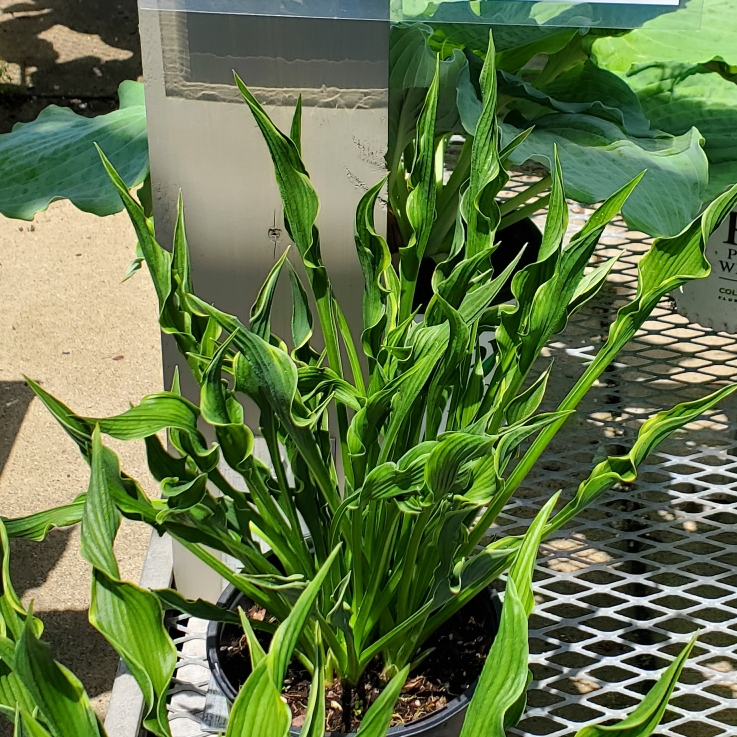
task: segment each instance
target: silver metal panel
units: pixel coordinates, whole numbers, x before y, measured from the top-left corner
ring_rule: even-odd
[[[294,108],[301,95],[303,103],[302,147],[304,160],[323,203],[318,220],[323,257],[354,336],[360,335],[363,282],[352,236],[354,214],[361,195],[382,178],[388,133],[388,21],[228,14],[221,0],[212,1],[209,12],[158,11],[141,2],[140,17],[155,224],[158,240],[168,248],[172,241],[179,191],[183,194],[194,281],[198,295],[247,323],[250,309],[269,270],[290,245],[267,145],[233,82],[232,69],[237,71],[282,131],[289,131]],[[178,545],[174,563],[184,595],[212,599],[221,582]],[[271,323],[276,334],[290,337],[291,300],[287,280],[281,280]],[[175,367],[184,364],[172,339],[163,339],[164,383],[169,386]],[[199,392],[185,366],[181,372],[183,393],[196,401]],[[258,428],[258,409],[245,405],[246,423]]]
[[[352,237],[355,208],[362,194],[382,177],[387,144],[388,22],[330,19],[251,16],[214,13],[159,12],[142,8],[140,12],[156,231],[160,241],[168,247],[171,242],[179,190],[183,194],[194,279],[198,295],[247,321],[249,310],[268,271],[291,242],[284,228],[281,204],[268,151],[251,114],[231,79],[235,68],[282,130],[288,131],[298,96],[303,98],[303,157],[322,202],[318,223],[323,255],[337,295],[355,332],[361,329],[362,278]],[[273,323],[276,334],[290,336],[290,303],[287,283],[281,298],[277,298]],[[164,343],[164,368],[167,381],[180,358],[168,340]]]

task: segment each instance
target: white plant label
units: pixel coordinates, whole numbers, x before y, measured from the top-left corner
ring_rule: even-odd
[[[706,256],[712,267],[710,275],[704,279],[689,282],[673,295],[680,311],[696,323],[727,332],[737,332],[737,210],[734,210],[713,233],[707,244]]]

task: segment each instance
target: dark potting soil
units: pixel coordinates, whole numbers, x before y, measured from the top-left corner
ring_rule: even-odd
[[[435,648],[410,674],[397,702],[391,725],[400,724],[415,720],[442,708],[451,700],[462,694],[480,675],[495,632],[495,620],[488,603],[477,597],[438,629],[427,644]],[[346,693],[337,679],[326,688],[326,731],[349,732],[357,730],[366,711],[380,693],[383,686],[380,676],[381,664],[378,660],[370,664],[358,685]],[[248,647],[242,629],[233,625],[223,627],[220,643],[220,660],[223,671],[233,685],[242,686],[251,671]],[[293,717],[292,725],[299,728],[304,721],[311,681],[310,673],[295,658],[290,665],[284,683],[283,695],[290,707]],[[252,619],[263,620],[266,615],[263,609],[253,606],[247,615]],[[268,649],[270,635],[256,631],[263,648]]]

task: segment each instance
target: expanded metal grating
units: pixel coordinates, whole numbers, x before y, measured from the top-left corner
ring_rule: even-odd
[[[736,400],[729,401],[669,439],[641,467],[637,483],[613,489],[543,546],[536,573],[536,608],[531,619],[531,668],[534,676],[526,714],[515,735],[573,735],[586,722],[621,718],[653,683],[655,676],[698,630],[699,639],[658,732],[663,737],[716,737],[737,734],[737,406]],[[641,424],[656,411],[707,394],[737,374],[737,337],[703,328],[679,315],[668,297],[580,405],[499,520],[498,534],[515,534],[524,530],[541,505],[559,488],[568,498],[600,459],[628,451]],[[595,258],[603,260],[625,250],[599,298],[573,318],[563,334],[545,352],[540,369],[553,358],[556,364],[548,390],[551,409],[565,394],[604,341],[617,309],[635,295],[637,261],[650,243],[646,236],[628,231],[621,221],[608,229]],[[169,701],[173,737],[192,737],[207,734],[200,723],[209,697],[208,712],[215,715],[222,709],[209,683],[204,644],[205,623],[180,617],[175,624],[180,658]],[[589,211],[572,204],[571,229],[576,229]],[[526,180],[517,177],[515,189]]]
[[[689,425],[658,448],[641,467],[637,483],[616,487],[543,546],[536,577],[537,607],[531,619],[531,667],[535,680],[529,692],[529,708],[516,733],[557,737],[574,733],[585,722],[622,717],[653,683],[654,671],[661,671],[697,630],[699,639],[657,734],[669,737],[713,737],[737,734],[737,441],[737,402],[728,399],[716,410]],[[602,457],[627,453],[642,423],[659,410],[703,396],[737,375],[737,337],[702,327],[677,314],[672,299],[666,298],[581,404],[499,521],[504,534],[524,529],[530,516],[559,488],[568,497]],[[637,259],[650,247],[648,237],[629,231],[621,222],[608,229],[596,258],[604,260],[625,250],[604,291],[593,306],[574,317],[560,339],[545,352],[556,364],[547,394],[559,401],[598,350],[618,309],[635,296]],[[584,216],[584,210],[576,207],[575,220]]]

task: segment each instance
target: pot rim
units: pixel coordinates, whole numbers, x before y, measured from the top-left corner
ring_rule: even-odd
[[[387,737],[419,737],[433,728],[446,722],[466,709],[475,691],[478,682],[477,678],[463,693],[451,700],[443,707],[409,722],[391,727],[387,733]],[[213,678],[230,705],[234,702],[238,692],[233,686],[223,671],[220,661],[218,644],[225,622],[210,621],[207,628],[206,643],[207,660]],[[497,636],[500,621],[501,605],[496,590],[489,585],[481,595],[488,595],[488,603],[492,614],[493,638]],[[217,606],[233,611],[241,599],[249,598],[231,584],[229,584],[218,599]],[[326,737],[355,737],[356,733],[326,732]],[[300,729],[290,726],[290,737],[298,737]]]

